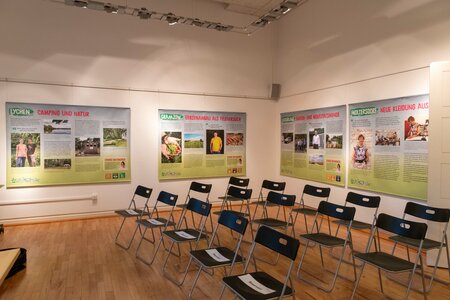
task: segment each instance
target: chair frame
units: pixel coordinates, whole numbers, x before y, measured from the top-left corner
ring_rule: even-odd
[[[410,272],[406,293],[404,299],[408,298],[412,286],[413,276],[416,272],[418,265],[420,268],[422,277],[423,295],[425,299],[427,299],[421,252],[425,236],[428,228],[427,224],[411,221],[381,213],[377,218],[376,224],[371,233],[366,253],[356,253],[355,258],[362,261],[361,270],[357,278],[352,294],[351,299],[355,297],[357,288],[359,284],[366,264],[370,264],[378,269],[378,273],[380,288],[383,295],[386,296],[384,290],[382,281],[381,270],[392,273],[399,273]],[[389,258],[412,264],[411,262],[382,251],[381,248],[379,229],[380,229],[402,236],[417,240],[419,241],[418,251],[412,267],[404,267],[398,270],[389,270],[376,263],[369,261],[370,256],[379,255],[383,255],[384,258]],[[379,242],[375,244],[375,252],[369,252],[371,245],[375,238]]]
[[[208,203],[195,198],[190,198],[188,203],[183,211],[178,224],[175,230],[162,232],[162,236],[166,236],[172,242],[167,252],[162,268],[163,275],[178,286],[182,285],[185,279],[192,261],[191,257],[186,267],[179,273],[183,273],[181,280],[176,280],[171,274],[167,272],[166,268],[168,259],[172,253],[173,255],[172,249],[175,244],[179,245],[182,243],[189,243],[190,251],[196,250],[201,240],[206,240],[209,245],[208,237],[204,233],[207,220],[209,217],[212,205],[211,203]],[[192,215],[192,223],[193,233],[197,235],[197,239],[186,239],[178,241],[170,237],[170,234],[179,231],[189,230],[189,228],[186,216],[187,211],[191,211]],[[194,213],[200,216],[199,225],[201,227],[196,227],[194,217]],[[185,227],[181,227],[184,219]],[[192,243],[195,243],[195,247],[192,249]],[[181,250],[178,258],[181,260]],[[160,242],[156,251],[158,250],[161,243]]]
[[[248,189],[248,184],[249,186],[250,179],[246,178],[240,178],[231,176],[229,180],[226,190],[225,195],[217,198],[222,200],[222,204],[220,210],[218,211],[213,212],[213,214],[220,215],[221,211],[226,210],[232,210],[231,206],[232,202],[241,201],[241,204],[239,212],[245,216],[250,216],[250,209],[248,205],[247,204],[246,211],[242,213],[242,209],[244,205],[243,199],[241,198],[237,198],[232,195],[232,192],[230,195],[230,188],[232,191],[234,187],[235,188]]]
[[[316,198],[321,199],[321,201],[329,201],[329,196],[331,192],[331,188],[319,187],[306,184],[303,189],[298,208],[294,208],[293,211],[295,213],[294,222],[295,224],[299,213],[303,214],[304,218],[306,233],[310,232],[308,226],[306,215],[316,215],[317,209],[305,205],[305,201],[304,199],[305,195],[312,196]],[[329,234],[331,235],[331,226],[329,226],[330,230]]]
[[[155,258],[157,253],[156,249],[159,248],[159,244],[154,247],[153,255],[152,253],[150,260],[146,260],[144,257],[139,254],[139,251],[143,241],[146,241],[154,245],[156,242],[156,238],[154,232],[155,229],[159,229],[160,235],[159,243],[163,243],[164,241],[162,236],[162,232],[168,230],[166,229],[170,226],[176,227],[176,223],[174,218],[173,213],[178,197],[179,196],[163,191],[161,191],[149,215],[148,219],[141,218],[141,219],[135,221],[139,226],[143,226],[144,228],[141,238],[136,250],[136,258],[148,265],[152,264]],[[161,218],[159,213],[159,209],[158,204],[161,202],[165,204],[165,205],[170,207],[169,216],[166,218]],[[146,238],[145,235],[148,229],[150,229],[152,234],[152,239]],[[156,220],[162,224],[153,224],[147,221],[152,219]]]
[[[286,182],[278,182],[267,180],[263,180],[258,196],[258,199],[254,202],[252,203],[256,204],[254,209],[253,216],[254,217],[250,216],[250,219],[254,219],[256,215],[258,207],[263,204],[264,210],[263,212],[267,218],[267,214],[268,216],[266,205],[265,207],[266,199],[265,192],[267,192],[274,191],[282,193],[284,193],[285,188],[286,186]],[[279,211],[277,214],[278,219],[278,215]]]
[[[446,248],[446,254],[449,277],[450,279],[450,259],[448,242],[447,233],[450,216],[450,209],[433,207],[423,205],[413,202],[408,202],[405,207],[403,218],[406,219],[408,215],[424,220],[428,221],[428,225],[430,222],[444,224],[442,231],[442,235],[439,241],[432,240],[425,238],[423,248],[424,251],[439,249],[433,269],[432,274],[424,274],[425,278],[431,279],[426,289],[426,294],[430,291],[434,280],[438,281],[435,277],[438,265],[442,252],[442,248]],[[396,249],[397,243],[406,246],[408,259],[410,262],[410,248],[417,249],[416,245],[410,243],[401,238],[391,237],[390,239],[394,241],[394,246],[392,252],[392,256]],[[427,242],[431,242],[439,245],[427,247]],[[448,281],[439,280],[440,282],[449,285]],[[400,284],[404,284],[402,282],[395,279],[392,279]],[[414,289],[419,292],[422,291]]]
[[[273,297],[266,299],[281,299],[288,296],[292,296],[295,300],[295,289],[290,275],[296,259],[300,243],[299,240],[266,226],[261,226],[257,232],[254,240],[252,243],[251,247],[244,269],[243,274],[232,276],[222,278],[223,285],[219,299],[223,297],[224,292],[226,288],[230,289],[236,296],[242,299],[246,299],[224,281],[230,278],[250,274],[248,271],[250,261],[253,260],[256,272],[258,271],[254,255],[255,249],[257,244],[274,251],[286,257],[291,261],[290,263],[283,282],[276,280],[284,285],[279,296],[275,298]],[[292,293],[287,295],[285,295],[288,283],[289,282]],[[262,272],[266,274],[268,273]]]
[[[138,220],[142,218],[144,215],[148,215],[149,211],[148,202],[152,193],[152,189],[146,187],[139,184],[136,188],[132,198],[129,204],[127,209],[123,210],[116,210],[115,213],[123,217],[123,219],[115,238],[115,243],[122,248],[126,250],[130,248],[138,229],[139,229],[141,236],[142,232],[139,226],[137,224],[131,238],[128,243],[122,245],[119,241],[119,237],[121,233],[126,220],[129,218],[134,217]],[[138,208],[136,201],[136,196],[140,196],[146,200],[142,209]],[[131,210],[136,211],[137,215],[127,213],[127,210]]]
[[[224,268],[225,276],[232,274],[233,269],[236,263],[246,263],[244,258],[240,247],[248,225],[248,219],[234,211],[230,210],[223,210],[220,215],[219,219],[209,243],[208,248],[203,250],[191,251],[191,259],[200,267],[196,275],[189,292],[189,299],[192,299],[193,293],[197,283],[199,277],[201,273],[204,269],[214,269],[222,267]],[[213,266],[207,266],[201,261],[195,257],[195,252],[199,253],[203,253],[207,250],[214,249],[219,249],[217,248],[212,248],[214,237],[218,234],[220,226],[225,227],[238,234],[239,234],[239,238],[236,239],[236,243],[232,250],[228,248],[226,250],[231,250],[234,254],[232,259],[227,262],[219,262]],[[236,261],[239,256],[240,252],[242,261],[238,262]],[[230,267],[230,271],[227,273],[227,267]],[[212,274],[206,273],[210,276]]]
[[[356,210],[354,207],[344,206],[325,201],[321,201],[318,207],[310,233],[300,235],[300,238],[305,239],[306,243],[297,271],[297,277],[306,282],[326,292],[330,292],[334,289],[339,272],[340,267],[343,261],[346,247],[349,246],[351,253],[354,276],[354,280],[356,280],[356,271],[355,260],[353,254],[353,242],[351,230],[354,217]],[[315,282],[299,276],[304,259],[309,247],[309,242],[319,246],[322,269],[333,274],[333,278],[331,282],[328,286],[324,286]],[[345,239],[337,238],[338,232],[334,235],[321,233],[323,217],[329,218],[330,217],[347,222],[346,229]],[[325,267],[322,250],[322,247],[333,249],[337,247],[341,247],[342,251],[335,271],[331,271]],[[343,278],[349,280],[348,278],[340,276]],[[318,219],[320,216],[320,225]],[[329,221],[327,226],[330,226]],[[327,243],[327,238],[330,243]],[[329,233],[331,230],[329,227]]]
[[[256,215],[250,223],[251,228],[252,240],[254,239],[253,228],[253,224],[258,224],[256,231],[263,225],[264,225],[273,229],[284,228],[286,234],[287,234],[288,228],[292,227],[293,236],[295,236],[294,221],[292,214],[292,208],[295,204],[296,196],[279,193],[274,191],[270,191],[267,196],[264,204],[263,211],[261,219],[256,219]],[[270,218],[268,212],[267,207],[268,205],[273,206],[277,206],[277,218]],[[276,265],[278,263],[279,255],[278,253],[275,261],[268,261],[258,257],[258,259],[272,265]],[[279,213],[282,208],[284,217],[284,221],[278,219]],[[286,208],[290,208],[289,214],[286,213]]]

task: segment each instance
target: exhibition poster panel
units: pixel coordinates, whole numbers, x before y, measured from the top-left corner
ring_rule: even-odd
[[[429,95],[419,95],[350,105],[350,127],[349,138],[350,150],[348,187],[374,191],[423,200],[427,199],[428,143],[429,109]]]
[[[345,138],[346,106],[333,107],[302,111],[281,113],[281,159],[280,174],[282,175],[341,186],[345,186]]]
[[[82,106],[56,105],[21,103],[6,103],[7,181],[7,187],[23,187],[57,185],[92,183],[110,183],[127,181],[131,180],[129,141],[130,119],[130,108],[117,108]]]
[[[245,176],[246,172],[245,146],[246,132],[246,114],[233,112],[215,112],[168,110],[159,110],[160,129],[159,144],[161,148],[158,155],[159,169],[159,180],[174,179],[231,176]]]

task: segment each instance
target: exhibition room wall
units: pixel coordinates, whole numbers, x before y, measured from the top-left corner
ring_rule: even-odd
[[[429,64],[435,61],[450,60],[450,20],[448,16],[450,12],[450,1],[323,1],[309,1],[302,9],[298,9],[279,22],[276,32],[275,69],[274,80],[282,84],[282,96],[277,107],[279,113],[391,98],[429,93]],[[401,215],[408,199],[386,195],[382,195],[380,211]],[[307,181],[281,176],[280,180],[287,180],[288,193],[299,193]],[[333,187],[330,200],[343,203],[349,189]],[[440,136],[440,132],[433,131],[429,137]],[[278,146],[277,151],[279,159],[280,151]]]
[[[1,188],[0,193],[0,202],[46,200],[63,200],[62,202],[1,206],[0,219],[24,221],[39,217],[109,212],[127,205],[136,185],[140,184],[154,188],[154,199],[161,188],[179,195],[183,201],[191,180],[159,182],[157,176],[157,163],[160,156],[160,138],[157,109],[172,109],[247,112],[247,174],[252,180],[252,187],[257,188],[265,177],[276,176],[278,162],[274,159],[267,160],[276,150],[277,145],[270,142],[276,134],[274,124],[277,120],[275,102],[262,99],[267,97],[272,74],[272,29],[261,31],[252,36],[224,33],[185,26],[170,27],[164,22],[140,20],[129,16],[119,16],[53,4],[49,1],[9,0],[0,2],[0,79],[0,118],[0,184],[4,184],[6,179],[5,108],[5,102],[22,102],[129,107],[131,111],[131,159],[132,183],[83,185],[13,189]],[[200,179],[199,181],[213,183],[212,200],[223,194],[228,178]],[[97,200],[66,201],[73,197],[89,198],[93,194],[97,194]],[[28,81],[47,84],[30,84],[10,81]],[[140,7],[139,1],[129,1],[129,5]],[[88,86],[99,86],[104,88],[88,88]]]

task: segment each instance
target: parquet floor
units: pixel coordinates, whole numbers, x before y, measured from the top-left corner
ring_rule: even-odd
[[[0,299],[123,299],[187,299],[190,286],[196,272],[190,271],[183,287],[178,287],[163,276],[161,270],[164,251],[160,251],[152,266],[148,266],[136,259],[135,255],[138,239],[135,239],[130,250],[125,250],[115,245],[114,238],[120,222],[119,217],[103,218],[13,226],[6,226],[4,235],[0,236],[0,248],[21,247],[28,249],[28,264],[25,270],[6,280],[0,288]],[[353,288],[353,283],[339,277],[335,289],[330,293],[326,293],[296,278],[294,271],[293,279],[297,299],[349,299]],[[379,288],[377,271],[373,268],[367,265],[355,299],[384,299]],[[194,299],[216,299],[221,287],[220,280],[224,273],[220,270],[212,277],[202,273],[194,294]],[[332,276],[322,271],[317,249],[312,248],[308,251],[305,263],[305,269],[315,280],[328,280]],[[435,282],[428,299],[450,299],[450,286]],[[388,280],[383,275],[385,290],[394,299],[401,299],[405,290],[401,285]],[[260,262],[258,266],[262,269],[278,276],[286,270],[287,261],[281,259],[276,267]],[[367,232],[354,231],[355,248],[363,248],[367,240]],[[340,273],[345,277],[352,278],[352,268],[344,263]],[[124,236],[131,236],[134,224],[130,219],[126,224]],[[221,237],[221,242],[225,244],[233,242],[227,230]],[[296,234],[305,232],[303,222],[297,221]],[[326,252],[326,265],[331,268],[337,263],[328,257]],[[409,299],[423,299],[422,295],[416,292],[412,292]],[[448,280],[447,270],[439,270],[438,276]],[[295,266],[295,271],[305,246],[301,245]],[[258,251],[258,256],[271,256],[270,252]],[[388,249],[393,245],[385,240],[382,245]],[[244,254],[248,253],[249,244],[243,244]],[[141,250],[152,251],[151,247],[147,245]],[[175,265],[179,261],[173,257],[170,261]],[[231,299],[231,295],[226,293],[224,299]],[[250,235],[248,231],[245,238],[250,241]],[[239,265],[234,271],[243,271]],[[419,287],[420,280],[413,283]],[[217,222],[217,216],[213,215],[213,220]],[[187,246],[182,250],[187,251]]]

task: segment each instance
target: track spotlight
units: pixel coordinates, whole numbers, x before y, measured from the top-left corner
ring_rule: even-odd
[[[108,13],[110,13],[117,14],[118,12],[118,6],[116,6],[110,3],[105,3],[104,6],[104,11]]]
[[[152,13],[153,12],[148,11],[144,6],[143,8],[139,9],[137,13],[137,16],[141,19],[149,19],[151,17]]]
[[[87,8],[88,4],[88,1],[86,0],[72,0],[74,1],[70,1],[68,2],[72,2],[74,6],[82,8]]]
[[[165,15],[165,19],[169,24],[170,25],[174,25],[178,23],[180,19],[181,18],[177,16],[172,13],[167,13],[169,14]]]
[[[204,23],[204,22],[200,20],[197,18],[193,20],[192,24],[193,26],[202,27]]]

